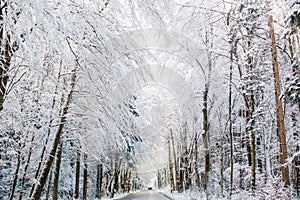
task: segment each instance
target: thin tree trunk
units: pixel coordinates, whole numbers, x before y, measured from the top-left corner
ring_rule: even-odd
[[[229,191],[230,197],[231,197],[233,189],[233,169],[234,171],[233,164],[233,141],[232,124],[232,75],[233,65],[232,67],[233,61],[233,46],[230,52],[230,58],[231,64],[230,63],[229,81],[229,103],[228,108],[229,108],[228,112],[229,118],[229,133],[230,151],[230,193]]]
[[[106,181],[108,182],[107,189],[107,193],[110,198],[114,197],[113,196],[113,190],[112,192],[113,188],[112,189],[113,185],[113,182],[116,174],[114,172],[113,176],[109,177],[108,175],[107,178],[110,179]]]
[[[80,175],[80,162],[81,152],[80,147],[77,151],[76,169],[75,176],[75,194],[74,198],[77,199],[79,198],[79,191]]]
[[[0,113],[3,109],[3,105],[5,100],[6,90],[7,85],[9,78],[7,74],[8,71],[11,63],[11,57],[10,38],[9,34],[6,31],[5,26],[5,22],[4,16],[7,16],[8,2],[4,0],[0,0],[0,21],[1,25],[0,32],[0,51],[1,49],[0,56],[1,56],[0,61]]]
[[[293,163],[295,166],[295,188],[297,196],[300,196],[300,160],[299,156],[297,156],[294,161]],[[298,150],[299,152],[299,147]]]
[[[178,169],[177,164],[176,159],[177,161],[176,157],[175,144],[172,130],[170,128],[170,132],[172,147],[173,152],[174,166],[174,190],[178,191],[178,175],[177,177]]]
[[[130,169],[127,182],[127,193],[131,192],[130,191],[131,185],[131,180],[132,172]]]
[[[239,162],[239,163],[242,167],[243,163],[243,141],[242,126],[243,125],[239,124],[239,132],[241,133],[239,138],[240,140],[240,146],[239,157],[241,158],[238,158]],[[240,178],[239,183],[239,187],[243,190],[245,188],[243,184],[243,182],[246,182],[243,179],[243,173],[245,169],[240,167],[239,171],[240,175],[239,178]]]
[[[99,198],[101,199],[102,190],[103,178],[103,165],[101,162],[100,166],[100,170],[99,185],[99,194],[100,194]]]
[[[120,170],[120,166],[118,166],[118,162],[116,160],[115,165],[115,170],[113,178],[114,180],[113,189],[112,187],[110,198],[113,198],[115,194],[116,191],[117,193],[118,189],[119,178]],[[121,165],[121,159],[119,164]]]
[[[174,183],[173,170],[171,151],[171,145],[170,138],[169,136],[168,143],[168,149],[169,165],[170,181],[171,188],[171,192],[175,190]]]
[[[221,115],[221,111],[220,110],[216,113],[218,118],[220,131],[220,137],[221,135],[220,140],[221,140],[220,143],[220,184],[222,198],[224,194],[224,143],[223,132],[221,127],[222,127]]]
[[[208,182],[210,166],[210,156],[209,152],[208,133],[208,114],[207,105],[209,85],[207,84],[205,84],[205,90],[203,93],[203,110],[202,108],[203,116],[203,129],[202,136],[204,148],[205,166],[205,171],[204,180],[203,187],[204,185],[204,190],[207,191]]]
[[[18,177],[20,167],[21,161],[21,145],[19,142],[19,148],[20,148],[18,152],[18,156],[17,165],[15,173],[13,182],[10,195],[9,198],[9,200],[13,200],[14,198],[14,193],[16,188]]]
[[[224,191],[224,155],[223,144],[224,146],[223,141],[223,137],[222,135],[221,141],[220,156],[221,156],[220,159],[220,180],[221,194],[223,197]]]
[[[60,141],[64,126],[66,122],[67,115],[70,103],[72,98],[75,85],[76,77],[76,69],[72,69],[71,82],[71,88],[69,93],[67,97],[67,100],[62,110],[61,115],[60,121],[51,150],[46,162],[45,166],[39,179],[39,184],[37,185],[33,194],[33,199],[38,200],[40,199],[41,194],[46,182],[48,174],[49,174],[50,168],[52,164]]]
[[[101,193],[100,178],[101,177],[100,173],[102,173],[102,169],[100,169],[101,164],[97,164],[97,170],[96,185],[96,193],[95,197],[98,198],[100,198],[101,195],[99,194]]]
[[[210,82],[212,66],[212,55],[211,48],[213,47],[212,43],[213,44],[210,40],[208,31],[206,31],[206,38],[205,42],[207,46],[208,71],[208,76],[207,74],[205,86],[203,94],[203,106],[202,110],[203,118],[202,136],[204,148],[205,166],[204,185],[204,189],[206,193],[206,197],[208,200],[209,196],[208,186],[209,182],[210,162],[209,137],[209,132],[208,111],[208,95],[210,87]],[[213,31],[211,27],[210,33],[214,32]]]
[[[186,121],[184,125],[183,138],[184,142],[182,143],[184,144],[183,148],[184,154],[183,158],[184,168],[184,181],[183,190],[185,191],[190,188],[190,184],[189,165],[190,167],[188,160],[188,151],[187,136],[188,138],[187,133],[187,123]]]
[[[194,164],[195,170],[194,168],[195,172],[194,173],[196,174],[195,181],[196,186],[200,188],[200,177],[198,167],[198,134],[196,131],[194,141]],[[196,124],[196,121],[195,122]]]
[[[58,198],[58,191],[59,179],[60,169],[61,163],[62,151],[63,142],[61,141],[58,149],[57,152],[56,168],[55,171],[54,182],[52,196],[52,200],[57,200]]]
[[[161,187],[161,175],[159,170],[157,170],[157,188],[160,189]]]
[[[88,155],[84,154],[84,167],[83,182],[83,200],[87,200],[87,187],[88,171],[87,156]]]
[[[275,88],[276,110],[277,116],[276,114],[277,120],[277,133],[279,138],[280,146],[280,163],[285,166],[281,167],[282,176],[282,180],[284,183],[285,187],[289,187],[290,183],[289,173],[289,169],[287,165],[284,164],[286,164],[287,154],[287,150],[286,137],[284,120],[284,116],[282,102],[280,98],[281,93],[280,84],[280,79],[278,63],[277,54],[277,50],[276,46],[275,35],[272,16],[269,17],[270,36],[272,44],[273,67],[274,81]]]
[[[33,132],[33,134],[31,140],[29,151],[27,160],[25,165],[23,174],[22,178],[21,187],[20,191],[19,200],[22,200],[24,187],[25,182],[26,178],[27,172],[29,165],[32,153],[32,144],[34,140],[35,136]]]
[[[251,174],[252,176],[251,181],[251,185],[252,191],[254,194],[256,187],[255,189],[256,185],[256,139],[255,134],[252,129],[250,132],[251,140],[251,161],[252,159],[251,168]],[[251,95],[251,119],[254,112],[254,97],[255,96]]]
[[[178,191],[179,193],[183,192],[185,182],[184,177],[184,171],[185,173],[184,166],[184,157],[182,156],[180,156],[179,161],[180,159],[179,170],[179,176],[178,187]]]
[[[251,138],[252,154],[252,161],[251,172],[252,178],[251,182],[252,192],[255,192],[256,182],[256,146],[255,135],[253,131],[251,131]]]
[[[100,169],[99,183],[99,198],[101,199],[102,190],[103,178],[103,164],[101,163],[99,167],[100,167],[99,171]]]

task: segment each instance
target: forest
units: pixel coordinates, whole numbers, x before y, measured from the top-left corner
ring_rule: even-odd
[[[105,199],[151,187],[168,190],[172,193],[185,194],[192,191],[196,193],[195,199],[300,199],[300,0],[101,0],[0,0],[0,200],[41,199]]]

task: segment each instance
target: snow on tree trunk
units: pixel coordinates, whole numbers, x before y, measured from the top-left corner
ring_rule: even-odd
[[[64,126],[66,122],[68,112],[69,108],[72,98],[75,86],[76,76],[77,70],[76,68],[72,70],[71,81],[71,87],[69,92],[67,96],[66,103],[64,104],[61,112],[61,116],[58,128],[55,137],[51,150],[41,175],[39,179],[32,197],[36,200],[39,200],[43,189],[46,183],[47,178],[57,150],[58,146],[60,142],[63,131]]]

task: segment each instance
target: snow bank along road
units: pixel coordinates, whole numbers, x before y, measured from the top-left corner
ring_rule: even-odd
[[[166,196],[162,193],[157,192],[153,191],[143,191],[141,192],[129,194],[128,195],[124,197],[119,199],[120,200],[172,200],[171,198]]]

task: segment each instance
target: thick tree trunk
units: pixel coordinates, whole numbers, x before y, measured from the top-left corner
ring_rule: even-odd
[[[48,200],[50,196],[50,192],[52,183],[53,167],[54,167],[52,164],[50,171],[49,177],[48,180],[48,184],[46,194],[46,200]]]
[[[57,200],[58,198],[58,191],[59,179],[60,169],[61,163],[62,151],[63,142],[61,140],[60,145],[57,151],[56,170],[55,168],[55,171],[54,182],[52,196],[52,200]]]
[[[276,45],[274,28],[273,23],[273,19],[271,15],[269,18],[270,36],[272,44],[273,67],[274,81],[275,88],[276,110],[277,116],[276,114],[277,120],[277,133],[279,138],[280,146],[280,163],[285,166],[281,167],[282,176],[282,180],[284,183],[285,187],[289,187],[290,183],[289,173],[289,169],[287,165],[284,164],[286,164],[287,154],[287,150],[286,137],[284,120],[284,116],[282,102],[280,98],[281,93],[280,84],[280,79],[277,54],[277,49]]]

